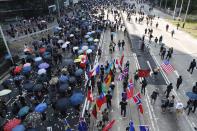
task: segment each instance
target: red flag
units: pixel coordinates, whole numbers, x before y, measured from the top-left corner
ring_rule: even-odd
[[[98,109],[97,111],[97,105],[95,104],[92,111],[92,115],[97,119],[97,113]]]
[[[115,122],[115,120],[110,121],[105,127],[104,127],[102,131],[109,131],[107,130],[111,129]]]
[[[127,99],[129,99],[133,98],[134,90],[134,84],[132,82],[132,78],[129,83],[126,91],[127,95]]]
[[[144,110],[143,112],[143,108],[141,100],[141,96],[139,92],[135,95],[134,95],[133,99],[135,104],[139,106],[138,107],[139,111],[143,114]]]
[[[123,53],[120,60],[120,64],[122,68],[122,66],[124,57],[124,54]]]
[[[104,83],[105,83],[108,88],[111,82],[112,76],[113,75],[111,69],[109,73],[106,77],[105,76]]]
[[[144,112],[142,104],[141,103],[138,107],[141,114],[145,113]]]
[[[93,102],[93,95],[91,90],[88,90],[87,96],[87,100],[91,102]]]
[[[140,69],[138,71],[138,77],[149,77],[150,75],[150,70],[146,70]]]
[[[100,110],[103,104],[106,103],[106,98],[104,93],[103,93],[97,98],[96,103],[97,105],[99,110]]]
[[[115,68],[118,68],[119,66],[118,58],[117,60],[116,58]]]

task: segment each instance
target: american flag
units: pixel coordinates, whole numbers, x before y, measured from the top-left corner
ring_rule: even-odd
[[[169,74],[174,71],[174,67],[170,64],[168,60],[165,60],[161,65],[162,69],[167,73],[165,74]]]
[[[118,76],[118,80],[121,81],[123,80],[128,73],[128,67],[125,67],[122,73]]]

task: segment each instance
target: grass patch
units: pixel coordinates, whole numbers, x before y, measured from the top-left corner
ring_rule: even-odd
[[[191,22],[186,22],[185,27],[183,28],[178,28],[181,30],[185,31],[190,34],[196,38],[197,38],[197,21],[189,21]],[[180,23],[180,27],[182,27],[183,23],[183,22],[175,20],[169,19],[168,20],[169,22],[176,26],[178,22]]]

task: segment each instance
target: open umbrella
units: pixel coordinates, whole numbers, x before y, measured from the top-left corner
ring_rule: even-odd
[[[46,63],[41,63],[38,67],[41,69],[47,69],[49,66],[49,64],[45,62]]]
[[[32,68],[30,67],[32,66],[27,66],[23,67],[23,68],[22,72],[25,73],[30,72]]]
[[[18,115],[20,117],[21,117],[27,114],[28,113],[30,108],[28,106],[24,106],[26,107],[23,107],[19,110]]]
[[[69,83],[71,83],[71,84],[76,82],[76,78],[74,76],[70,76],[72,77],[69,77]]]
[[[4,89],[0,91],[0,96],[4,96],[10,94],[12,91],[8,89]]]
[[[35,112],[40,112],[40,113],[44,112],[47,108],[47,104],[45,103],[42,103],[38,104],[35,108]]]
[[[43,89],[43,85],[41,84],[36,84],[35,86],[34,84],[33,91],[41,91]]]
[[[31,63],[25,63],[23,66],[23,68],[26,67],[31,66]]]
[[[91,36],[88,40],[88,42],[90,42],[94,41],[94,40]]]
[[[32,125],[33,128],[34,126],[34,128],[40,125],[42,121],[42,119],[41,121],[42,115],[40,113],[36,112],[31,112],[33,113],[30,113],[26,116],[25,121],[26,123]]]
[[[87,38],[91,37],[88,35],[83,36],[86,38]]]
[[[197,100],[197,94],[192,92],[186,92],[186,95],[190,98],[188,99]]]
[[[64,75],[62,75],[59,77],[59,81],[62,83],[66,83],[68,81],[68,77]]]
[[[82,54],[84,51],[83,50],[79,50],[78,53],[78,54]]]
[[[99,40],[98,39],[94,39],[94,42],[99,42]]]
[[[39,53],[44,53],[46,50],[47,49],[43,47],[39,49]]]
[[[88,32],[85,34],[90,35],[92,34],[92,32]]]
[[[97,31],[91,31],[92,35],[93,34]]]
[[[46,70],[44,69],[39,69],[38,72],[39,75],[44,74],[46,74]]]
[[[15,82],[16,81],[19,81],[23,79],[25,77],[22,75],[18,75],[14,77]]]
[[[70,37],[74,37],[74,34],[70,34]]]
[[[33,60],[36,62],[42,61],[42,57],[37,57]]]
[[[15,75],[16,74],[21,72],[22,68],[21,66],[16,66],[14,70]]]
[[[58,77],[52,77],[50,81],[49,82],[50,85],[54,85],[58,83]]]
[[[64,66],[73,65],[74,63],[73,59],[65,59],[64,58],[63,63]]]
[[[67,83],[63,83],[65,84],[61,84],[59,88],[59,92],[64,93],[65,93],[69,86]]]
[[[25,131],[25,126],[23,125],[18,125],[11,130],[13,131]]]
[[[82,49],[84,51],[88,49],[88,46],[82,46],[81,50]]]
[[[85,52],[88,54],[92,53],[92,51],[93,50],[89,49]]]
[[[28,81],[23,84],[23,88],[28,91],[32,91],[33,90],[34,82],[32,81]]]
[[[85,58],[87,56],[83,55],[79,55],[78,58],[79,59]]]
[[[83,74],[83,70],[81,69],[77,69],[79,70],[75,71],[75,76],[81,76]]]
[[[37,82],[42,84],[44,82],[48,82],[49,80],[47,76],[47,74],[42,74],[37,77]]]
[[[4,127],[4,131],[10,131],[15,127],[21,123],[21,120],[19,119],[13,118],[15,119],[10,120],[6,123]]]
[[[62,40],[58,40],[58,44],[64,43],[64,41]]]
[[[65,111],[70,105],[70,103],[69,99],[66,98],[62,98],[58,100],[57,99],[55,107],[59,110],[61,111]]]
[[[89,48],[93,50],[95,50],[96,47],[93,45],[92,44]]]
[[[70,44],[70,41],[66,41],[65,44],[68,44],[66,45]]]
[[[81,62],[81,59],[75,59],[74,62],[77,63]]]
[[[73,47],[73,50],[78,50],[79,48],[80,47],[77,46]]]
[[[74,93],[70,98],[70,100],[71,104],[75,106],[79,104],[82,104],[84,101],[84,95],[81,93]]]
[[[63,48],[67,48],[67,44],[65,43],[61,46]]]

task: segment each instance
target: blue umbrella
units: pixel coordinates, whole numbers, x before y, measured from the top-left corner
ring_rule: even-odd
[[[18,75],[14,77],[15,82],[16,81],[19,81],[23,79],[25,77],[22,75]]]
[[[34,82],[32,81],[27,81],[27,82],[23,84],[23,88],[28,91],[32,91],[34,86]]]
[[[95,50],[95,46],[93,45],[92,44],[89,48],[93,50]]]
[[[25,73],[30,72],[32,68],[30,67],[32,66],[25,66],[24,68],[23,66],[23,71],[21,72]]]
[[[11,130],[13,131],[25,131],[25,126],[23,125],[18,125]]]
[[[59,90],[61,93],[65,93],[69,86],[67,83],[63,83],[65,84],[61,84],[59,88]]]
[[[91,37],[88,35],[83,36],[86,38],[87,38]]]
[[[70,102],[69,99],[65,98],[62,98],[58,100],[57,99],[55,107],[59,110],[64,111],[70,106]]]
[[[44,112],[47,108],[47,104],[45,103],[41,103],[39,104],[35,107],[35,111],[40,113]]]
[[[83,52],[83,50],[79,50],[78,53],[78,54],[82,54]]]
[[[64,75],[62,75],[59,77],[59,81],[63,83],[66,83],[68,81],[68,77]]]
[[[92,42],[94,39],[92,37],[88,39],[88,42]]]
[[[41,69],[47,69],[49,66],[49,64],[45,62],[46,63],[41,63],[38,67]]]
[[[95,31],[99,33],[102,31],[98,29]]]
[[[20,117],[21,117],[27,114],[28,113],[30,108],[28,106],[24,106],[26,107],[23,107],[19,110],[18,115]]]
[[[77,69],[79,70],[75,71],[75,76],[81,76],[83,74],[83,70],[81,69]]]
[[[192,92],[186,92],[186,95],[190,98],[188,99],[197,100],[197,94]]]
[[[43,89],[43,85],[41,84],[36,84],[35,86],[34,84],[33,91],[41,91]]]
[[[70,100],[71,104],[75,106],[83,103],[84,101],[84,95],[81,93],[77,93],[73,94],[70,98]]]

